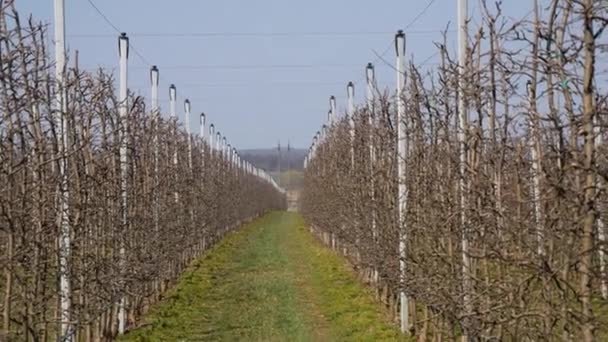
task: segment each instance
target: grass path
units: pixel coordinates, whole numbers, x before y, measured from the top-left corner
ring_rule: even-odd
[[[152,309],[145,318],[141,327],[128,333],[120,341],[400,341],[401,337],[396,328],[389,324],[378,305],[375,304],[371,296],[357,281],[342,259],[320,245],[305,228],[303,221],[297,214],[276,212],[267,215],[228,237],[204,257],[195,262],[164,301]]]

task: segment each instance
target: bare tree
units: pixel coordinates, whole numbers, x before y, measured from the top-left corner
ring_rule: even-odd
[[[105,341],[114,339],[118,331],[119,307],[124,304],[126,328],[135,326],[141,316],[176,280],[189,263],[239,225],[270,210],[286,208],[285,197],[273,183],[235,166],[224,156],[209,153],[210,145],[200,137],[189,134],[173,120],[162,120],[157,107],[147,109],[142,98],[127,93],[127,101],[120,99],[114,86],[113,76],[100,69],[93,73],[79,70],[76,57],[65,72],[64,90],[67,98],[62,120],[57,121],[55,96],[62,88],[57,86],[45,47],[45,27],[30,19],[24,22],[18,14],[13,2],[3,2],[0,16],[2,36],[0,47],[0,228],[0,280],[2,323],[0,340],[46,341],[58,339],[62,326],[71,325],[69,333],[76,341]],[[69,245],[59,245],[64,213],[71,228]],[[69,303],[64,300],[62,286],[69,286]],[[62,186],[71,196],[62,198]],[[69,255],[61,251],[62,247],[70,248]],[[176,203],[175,192],[184,200]],[[65,179],[61,172],[61,164],[65,167]],[[63,198],[69,209],[65,212]],[[191,143],[191,163],[188,147]]]
[[[375,149],[373,193],[374,210],[370,210],[371,193],[369,180],[370,138],[355,139],[356,168],[348,174],[349,124],[343,120],[335,124],[307,162],[301,208],[317,235],[336,234],[339,245],[348,246],[350,260],[369,284],[376,288],[379,298],[397,317],[401,275],[399,264],[399,227],[407,227],[405,290],[410,300],[409,321],[419,338],[454,339],[465,331],[469,340],[591,340],[605,338],[608,328],[600,315],[606,278],[604,255],[605,238],[602,221],[608,199],[604,186],[605,176],[606,93],[598,83],[597,58],[605,53],[601,43],[608,13],[605,2],[586,0],[550,0],[533,2],[529,16],[518,20],[503,17],[501,1],[480,1],[482,20],[469,39],[465,62],[459,65],[444,43],[437,43],[440,66],[427,72],[412,62],[405,96],[408,151],[406,158],[407,209],[404,222],[398,224],[396,137],[397,133],[396,92],[374,98],[373,106],[379,122],[371,128]],[[371,131],[365,115],[369,102],[354,115],[356,137],[365,137]],[[472,114],[466,126],[458,128],[458,104],[464,102]],[[368,228],[355,224],[376,219],[377,238]],[[371,281],[370,270],[378,270],[378,282]],[[461,244],[465,226],[468,246]],[[462,143],[466,153],[461,160]]]

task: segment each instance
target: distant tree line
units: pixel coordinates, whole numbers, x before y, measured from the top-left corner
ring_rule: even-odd
[[[256,166],[270,172],[279,172],[279,165],[282,172],[288,169],[295,170],[303,170],[303,162],[307,153],[307,149],[297,149],[291,148],[288,153],[286,147],[282,146],[280,153],[280,161],[279,158],[279,151],[276,149],[254,149],[240,151],[241,157]]]

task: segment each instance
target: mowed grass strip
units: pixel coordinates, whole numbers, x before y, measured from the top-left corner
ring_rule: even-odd
[[[259,219],[227,237],[200,260],[194,263],[163,302],[156,306],[144,319],[143,326],[125,335],[120,341],[283,341],[285,336],[293,337],[295,341],[308,341],[310,336],[303,316],[299,311],[292,279],[286,267],[286,256],[280,254],[273,231],[277,230],[276,223],[278,214],[274,213]]]
[[[315,239],[308,229],[303,219],[298,214],[286,213],[283,215],[284,225],[289,227],[287,237],[281,246],[294,262],[301,278],[300,285],[304,293],[308,293],[317,308],[316,312],[322,314],[330,332],[331,340],[336,341],[409,341],[406,337],[398,331],[397,327],[389,323],[388,315],[373,298],[371,290],[360,283],[351,268],[347,266],[345,259],[338,256]]]
[[[276,212],[267,215],[230,235],[198,261],[194,262],[165,300],[154,307],[144,319],[140,327],[123,336],[119,341],[396,341],[403,340],[396,328],[390,324],[367,290],[360,285],[343,260],[319,244],[307,230],[300,216],[290,213]]]

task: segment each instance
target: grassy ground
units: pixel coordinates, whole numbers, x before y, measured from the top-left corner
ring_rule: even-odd
[[[140,327],[124,336],[120,341],[396,341],[403,340],[396,328],[390,324],[380,308],[374,302],[371,295],[357,281],[354,275],[341,259],[320,245],[305,228],[302,220],[297,214],[277,212],[267,215],[228,237],[202,259],[195,262],[166,300],[151,310]]]
[[[276,172],[272,172],[271,174],[279,183],[282,187],[288,190],[296,189],[300,189],[303,183],[304,175],[303,171],[297,170],[287,170],[280,173]]]

